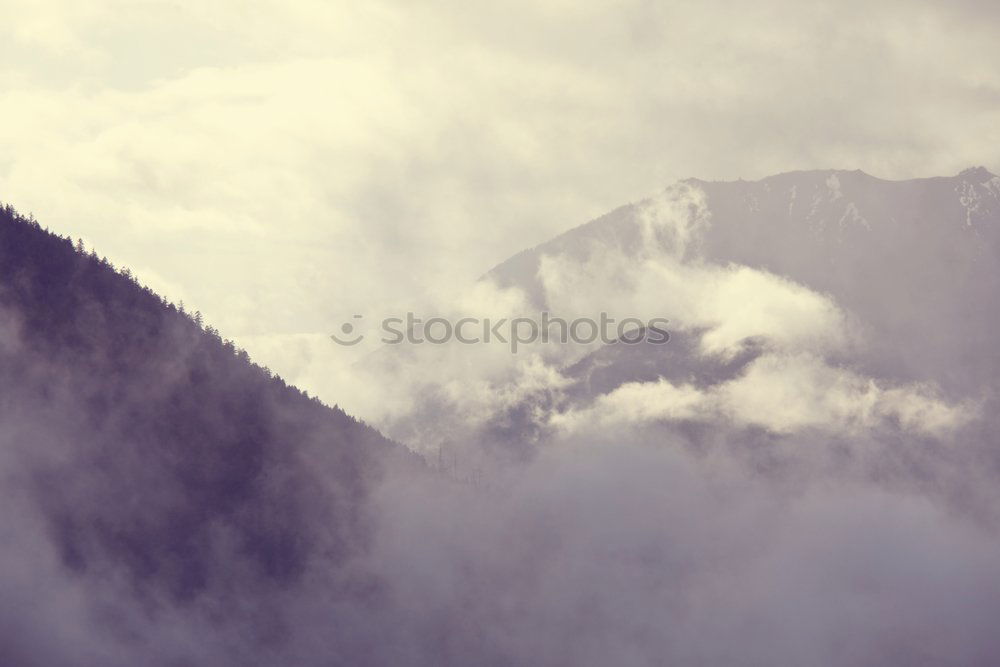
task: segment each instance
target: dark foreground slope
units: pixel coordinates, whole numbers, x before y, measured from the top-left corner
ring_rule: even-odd
[[[42,603],[23,573],[50,570],[42,580],[124,591],[148,613],[210,606],[221,624],[242,618],[252,628],[243,645],[282,641],[282,621],[263,600],[300,587],[309,572],[318,568],[334,581],[330,594],[341,602],[366,601],[375,583],[345,569],[365,551],[367,536],[366,495],[387,462],[407,459],[400,448],[337,408],[331,409],[289,386],[208,329],[101,260],[6,208],[0,211],[0,489],[7,503],[0,530],[5,549],[0,569],[0,665],[60,664],[58,637],[48,644],[55,654],[38,656],[38,643],[27,636],[41,631],[19,605]],[[106,628],[86,626],[101,615],[81,611],[85,633],[99,637]],[[96,622],[123,632],[121,620]]]

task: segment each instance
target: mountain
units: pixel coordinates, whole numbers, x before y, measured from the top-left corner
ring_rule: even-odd
[[[395,426],[438,448],[440,475],[359,421],[290,387],[199,321],[140,286],[131,276],[7,208],[0,215],[0,648],[0,665],[18,667],[471,665],[748,664],[995,664],[1000,651],[994,625],[1000,606],[1000,457],[997,452],[996,354],[990,341],[996,316],[998,178],[978,168],[951,178],[890,183],[858,172],[799,172],[748,183],[681,182],[509,260],[489,274],[495,283],[524,290],[532,308],[549,308],[557,316],[665,317],[670,341],[540,346],[402,346],[362,360],[375,392],[413,388]],[[514,291],[500,301],[524,307]]]
[[[280,639],[285,631],[273,605],[246,604],[298,589],[317,567],[338,583],[342,602],[367,598],[375,582],[359,574],[346,575],[348,564],[365,552],[370,529],[367,505],[370,489],[389,465],[418,466],[403,448],[336,408],[328,408],[255,364],[214,330],[141,286],[129,275],[6,207],[0,213],[0,491],[8,501],[0,531],[6,545],[0,585],[0,664],[63,664],[57,656],[39,657],[31,615],[22,613],[25,601],[37,606],[47,584],[16,576],[19,568],[70,591],[74,586],[96,587],[91,599],[103,600],[114,583],[132,603],[117,606],[119,618],[100,621],[96,634],[111,628],[128,636],[135,603],[151,614],[213,606],[219,626],[256,627],[241,650]],[[81,626],[102,615],[91,611]],[[113,664],[108,656],[89,664]]]
[[[804,454],[790,444],[789,435],[809,428],[815,452],[826,452],[828,469],[857,466],[858,474],[892,479],[908,488],[929,485],[954,498],[963,494],[963,480],[1000,470],[1000,459],[993,444],[1000,411],[1000,352],[993,339],[1000,323],[1000,178],[979,166],[951,176],[890,182],[859,171],[827,170],[791,172],[753,181],[717,182],[687,179],[515,255],[486,273],[483,280],[526,294],[531,315],[545,309],[566,319],[606,312],[622,316],[667,318],[671,337],[667,344],[573,346],[546,359],[556,380],[536,389],[497,388],[502,395],[516,394],[467,436],[507,457],[530,458],[551,440],[577,439],[608,427],[654,440],[683,442],[699,452],[721,447],[760,470],[794,469]],[[965,443],[961,458],[948,448],[956,440]]]
[[[972,394],[991,386],[1000,368],[1000,355],[993,339],[1000,320],[1000,178],[978,166],[951,177],[888,181],[857,171],[821,170],[780,174],[757,181],[715,182],[690,179],[679,184],[698,195],[706,219],[692,226],[683,252],[720,265],[733,264],[764,270],[830,296],[864,326],[869,347],[864,360],[881,376],[913,381],[934,379],[950,390]],[[538,273],[543,257],[569,257],[579,262],[612,248],[626,256],[637,256],[645,244],[644,227],[654,200],[646,200],[622,207],[507,260],[486,274],[501,286],[524,288],[537,307],[548,307]],[[665,249],[678,243],[670,234],[657,238]]]

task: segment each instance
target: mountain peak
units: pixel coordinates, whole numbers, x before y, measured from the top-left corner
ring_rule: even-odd
[[[733,183],[766,183],[783,180],[796,179],[819,179],[822,183],[834,176],[875,178],[866,172],[860,169],[849,170],[843,169],[825,168],[827,169],[804,169],[782,172],[757,179],[749,179],[740,178],[733,180],[706,179],[697,177],[689,177],[680,182],[697,185]]]
[[[958,177],[970,181],[978,183],[982,183],[997,177],[983,166],[974,166],[964,170],[958,174]]]

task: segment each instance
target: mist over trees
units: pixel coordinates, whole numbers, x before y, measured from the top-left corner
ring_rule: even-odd
[[[247,357],[188,306],[168,303],[95,254],[7,208],[0,215],[0,645],[0,664],[19,666],[415,666],[866,665],[993,665],[1000,654],[1000,523],[993,381],[996,356],[983,340],[996,310],[959,322],[973,304],[955,302],[937,340],[909,331],[922,302],[914,297],[896,321],[885,307],[906,296],[911,273],[928,270],[912,284],[943,283],[924,303],[948,304],[973,287],[975,298],[990,304],[994,258],[992,207],[978,207],[966,235],[950,235],[968,210],[951,202],[955,181],[932,187],[944,200],[944,232],[926,220],[934,241],[955,246],[943,253],[914,235],[901,243],[921,257],[875,290],[849,272],[807,271],[823,257],[857,251],[872,272],[897,229],[864,236],[864,225],[796,237],[812,254],[799,284],[767,272],[770,256],[738,242],[744,220],[766,229],[765,214],[745,216],[737,204],[782,212],[806,187],[780,181],[705,187],[726,198],[707,237],[687,224],[708,211],[697,185],[621,210],[499,268],[498,273],[543,300],[585,296],[581,307],[657,305],[667,293],[679,308],[668,345],[566,350],[551,357],[489,358],[487,349],[466,346],[452,359],[443,347],[363,360],[384,391],[414,388],[397,425],[408,443],[434,442],[429,464],[345,413],[308,397]],[[807,174],[806,223],[839,219],[860,192],[881,191],[883,184],[858,175],[833,188],[827,175]],[[887,337],[844,341],[842,303]],[[945,281],[955,256],[975,258],[976,268]],[[982,201],[994,196],[992,176],[970,173]],[[694,252],[706,240],[729,255],[723,265]],[[823,294],[808,288],[826,278]]]
[[[319,563],[331,576],[365,550],[367,539],[366,495],[389,461],[413,466],[414,459],[366,425],[309,397],[258,365],[212,328],[138,284],[127,269],[118,270],[77,244],[46,231],[8,206],[0,210],[0,453],[4,494],[22,499],[27,515],[7,510],[3,526],[11,531],[7,559],[29,558],[19,549],[37,538],[51,545],[60,578],[125,587],[153,618],[162,605],[200,608],[208,601],[225,617],[268,615],[268,609],[241,609],[236,599],[251,593],[265,598],[301,584],[305,574]],[[32,646],[19,653],[14,607],[1,610],[0,663],[28,665]],[[16,583],[3,576],[0,607],[14,602]],[[344,597],[365,596],[363,576]],[[279,624],[261,633],[276,640],[283,633]]]

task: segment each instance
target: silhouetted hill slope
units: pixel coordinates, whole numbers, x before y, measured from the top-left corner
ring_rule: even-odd
[[[366,532],[365,499],[370,486],[387,462],[409,460],[408,454],[363,423],[311,399],[253,363],[233,345],[94,255],[88,255],[7,207],[0,210],[0,462],[5,478],[13,476],[42,516],[64,567],[97,576],[126,576],[140,595],[184,602],[209,591],[219,600],[248,589],[277,590],[297,582],[311,561],[323,561],[332,571],[365,549]]]

